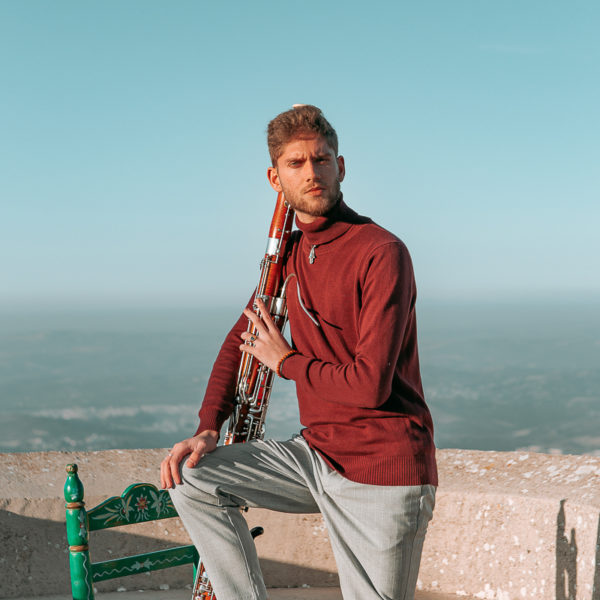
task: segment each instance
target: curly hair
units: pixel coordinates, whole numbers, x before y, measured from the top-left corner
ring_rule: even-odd
[[[267,129],[267,142],[272,165],[275,167],[285,145],[300,134],[315,133],[324,137],[328,144],[338,156],[338,139],[336,131],[327,120],[319,108],[312,105],[295,105],[292,109],[282,112],[269,122]]]

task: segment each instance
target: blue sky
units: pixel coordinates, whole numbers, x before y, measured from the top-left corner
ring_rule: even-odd
[[[600,47],[598,2],[487,1],[389,2],[182,2],[124,1],[84,2],[0,1],[0,306],[177,306],[243,302],[256,282],[275,197],[266,180],[267,154],[264,134],[268,120],[295,102],[320,105],[338,132],[348,169],[343,189],[347,203],[403,238],[412,253],[421,299],[597,298],[600,293],[600,166]]]

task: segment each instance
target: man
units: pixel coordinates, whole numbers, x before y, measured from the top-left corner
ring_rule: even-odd
[[[161,465],[161,484],[171,490],[173,501],[202,558],[219,600],[263,600],[266,594],[254,545],[239,506],[262,507],[284,512],[305,513],[321,512],[327,525],[345,599],[413,599],[424,536],[433,510],[437,477],[431,417],[423,398],[418,358],[415,309],[416,292],[410,256],[400,240],[365,217],[359,216],[344,203],[339,186],[345,175],[344,158],[338,154],[337,134],[318,108],[304,104],[278,115],[268,126],[268,142],[272,163],[267,173],[270,184],[295,209],[297,229],[290,241],[283,277],[293,273],[287,296],[292,348],[273,324],[263,303],[257,300],[263,319],[247,308],[226,338],[212,372],[200,413],[200,424],[195,436],[176,444]],[[296,382],[302,433],[287,442],[259,441],[216,448],[221,426],[231,411],[241,350],[250,353],[281,376]],[[257,326],[257,338],[246,331],[248,318]]]

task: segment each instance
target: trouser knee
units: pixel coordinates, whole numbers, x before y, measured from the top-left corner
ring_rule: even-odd
[[[210,468],[206,468],[201,464],[191,469],[182,464],[180,468],[181,483],[169,491],[174,505],[178,512],[190,507],[196,510],[209,510],[213,508],[227,508],[240,506],[239,500],[231,496],[222,490],[220,486],[221,483]]]

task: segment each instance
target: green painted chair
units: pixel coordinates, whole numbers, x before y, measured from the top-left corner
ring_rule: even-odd
[[[72,596],[74,600],[94,600],[93,584],[100,581],[192,563],[194,564],[194,576],[199,558],[194,545],[187,545],[99,562],[91,563],[88,545],[90,532],[119,526],[176,517],[177,513],[166,490],[160,490],[153,485],[141,483],[130,485],[120,497],[112,496],[87,512],[83,502],[84,492],[83,485],[78,476],[77,464],[69,464],[66,469],[68,473],[64,488],[64,494],[66,502],[66,514],[67,536],[69,547]]]

